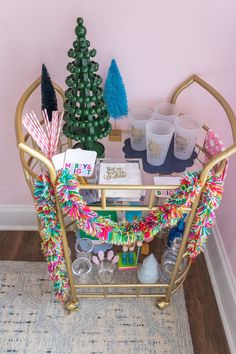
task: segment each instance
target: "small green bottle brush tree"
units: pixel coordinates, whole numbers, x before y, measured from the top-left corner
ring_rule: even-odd
[[[90,59],[96,56],[96,49],[89,49],[90,43],[86,38],[87,31],[83,23],[83,19],[78,17],[75,31],[77,38],[73,43],[73,47],[68,52],[68,56],[74,60],[67,65],[67,70],[71,73],[66,79],[66,84],[68,88],[65,93],[66,99],[64,105],[64,118],[65,122],[63,129],[65,136],[78,142],[77,146],[89,150],[95,150],[100,158],[104,156],[104,146],[97,141],[108,135],[111,131],[111,126],[109,122],[109,116],[104,99],[103,100],[102,78],[96,74],[100,65],[94,61]]]

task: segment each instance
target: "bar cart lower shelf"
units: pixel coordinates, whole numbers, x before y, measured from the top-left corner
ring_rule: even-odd
[[[78,299],[83,298],[153,298],[158,299],[156,303],[158,308],[163,309],[170,303],[165,300],[167,291],[169,284],[162,281],[153,284],[142,284],[139,282],[136,270],[121,270],[115,269],[114,278],[113,282],[110,284],[102,284],[97,281],[96,272],[96,266],[94,265],[88,284],[79,284],[75,276],[74,282],[75,282],[74,286],[76,290],[76,295]],[[149,243],[151,251],[157,258],[160,265],[162,251],[165,247],[166,241],[165,236],[168,234],[165,232],[162,239],[155,238]],[[171,294],[173,294],[183,283],[187,275],[191,262],[189,261],[186,265],[184,271],[177,274]],[[78,306],[78,302],[69,301],[66,306],[69,311],[76,310]]]
[[[65,260],[70,286],[70,297],[66,304],[66,308],[70,311],[75,311],[79,308],[78,304],[79,298],[88,297],[98,298],[133,297],[152,297],[157,299],[157,305],[160,309],[164,309],[170,302],[171,296],[183,283],[186,277],[191,264],[190,258],[184,271],[179,274],[179,268],[183,257],[186,257],[186,248],[188,241],[188,237],[195,215],[201,195],[201,193],[194,201],[191,208],[186,210],[188,213],[184,232],[182,242],[172,274],[168,283],[152,284],[129,283],[99,284],[75,284],[75,280],[72,273],[71,262],[68,247],[67,232],[73,228],[73,223],[67,221],[67,218],[63,215],[57,194],[56,196],[57,215],[62,231],[62,236]],[[101,204],[94,206],[90,205],[95,211],[102,210],[138,210],[147,212],[159,208],[155,203],[155,191],[161,189],[168,190],[177,188],[179,186],[156,186],[153,184],[144,184],[140,186],[117,185],[115,186],[97,185],[89,185],[89,189],[97,190],[101,190]],[[16,112],[16,128],[17,144],[20,151],[20,156],[26,181],[32,193],[34,188],[34,182],[40,173],[42,164],[48,172],[52,184],[55,190],[56,176],[56,172],[51,161],[44,156],[41,152],[36,149],[35,145],[31,142],[28,134],[24,135],[22,124],[22,116],[25,104],[29,97],[40,84],[41,79],[39,78],[28,88],[19,101]],[[202,165],[200,176],[202,187],[201,191],[203,191],[208,175],[213,170],[217,175],[221,175],[225,168],[227,158],[236,152],[236,121],[235,116],[231,108],[224,98],[212,87],[197,76],[193,75],[179,86],[174,93],[172,97],[171,102],[175,103],[178,96],[182,91],[192,84],[196,83],[209,92],[219,103],[223,108],[229,120],[231,127],[234,143],[230,147],[214,156],[207,156],[208,162]],[[106,190],[138,190],[142,189],[146,192],[147,198],[144,205],[120,206],[113,206],[109,207],[106,196]],[[206,154],[204,143],[196,146],[198,158],[200,164],[202,155]],[[62,137],[61,147],[61,151],[73,145],[69,139],[64,142]],[[64,92],[58,85],[54,84],[56,90],[64,102]],[[88,184],[80,184],[80,189],[88,189]],[[204,132],[208,131],[208,127],[202,126]],[[39,234],[41,230],[40,220],[39,222]]]

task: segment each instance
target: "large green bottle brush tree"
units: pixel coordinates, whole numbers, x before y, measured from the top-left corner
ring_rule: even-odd
[[[63,129],[65,136],[78,142],[80,147],[89,150],[93,150],[97,151],[99,157],[104,155],[104,146],[97,141],[108,135],[111,131],[111,126],[109,120],[109,116],[103,96],[102,79],[97,73],[99,66],[92,58],[96,55],[96,49],[89,49],[90,43],[86,38],[87,31],[83,23],[83,19],[78,17],[75,31],[77,38],[73,43],[73,47],[68,52],[68,56],[74,60],[66,66],[70,74],[66,79],[66,84],[68,88],[65,92],[66,99],[64,105],[64,118],[65,122]]]

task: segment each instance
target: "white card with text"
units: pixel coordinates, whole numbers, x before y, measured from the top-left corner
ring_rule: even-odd
[[[98,154],[94,151],[83,150],[79,148],[80,149],[68,149],[66,152],[65,160],[64,165],[64,169],[69,169],[70,173],[72,174],[76,174],[80,176],[88,177],[92,176],[94,168],[97,155]]]
[[[96,160],[97,154],[95,151],[91,151],[83,150],[79,148],[80,149],[68,149],[66,152],[55,155],[52,158],[53,163],[56,170],[64,169],[68,169],[69,170],[71,174],[76,174],[80,176],[87,177],[88,177],[92,176]]]
[[[64,166],[65,157],[66,153],[64,152],[53,156],[52,159],[54,166],[57,171],[63,168]]]
[[[154,177],[154,184],[157,185],[167,185],[172,186],[179,185],[180,183],[181,177],[167,176],[158,176]],[[155,194],[156,194],[157,197],[166,197],[166,198],[172,195],[175,191],[175,190],[171,189],[173,190],[157,190]]]

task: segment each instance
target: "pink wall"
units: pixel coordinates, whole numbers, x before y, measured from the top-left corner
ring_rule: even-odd
[[[175,86],[190,75],[196,73],[220,91],[236,111],[236,71],[235,16],[236,6],[234,0],[197,0],[160,1],[152,0],[121,0],[117,1],[103,0],[96,1],[74,0],[67,1],[63,0],[38,1],[23,0],[17,5],[11,1],[2,4],[0,16],[0,42],[1,46],[0,67],[2,87],[0,93],[0,130],[1,134],[0,145],[1,149],[0,204],[28,204],[31,200],[23,178],[15,143],[14,124],[14,114],[17,101],[23,91],[40,73],[42,62],[46,63],[52,78],[63,86],[66,74],[67,51],[75,37],[74,32],[76,17],[83,16],[88,30],[88,38],[98,52],[96,59],[100,64],[100,72],[104,77],[112,57],[116,58],[124,78],[129,99],[129,106],[140,105],[152,106],[159,101],[168,99]],[[232,158],[226,185],[223,204],[218,214],[218,221],[229,258],[236,275],[236,260],[233,256],[236,250],[235,228],[232,221],[235,216],[235,197],[234,178],[236,171],[235,164],[236,158]],[[195,111],[201,114],[202,119],[214,127],[227,144],[231,143],[228,125],[222,111],[198,89],[191,89],[180,102],[182,111]]]

